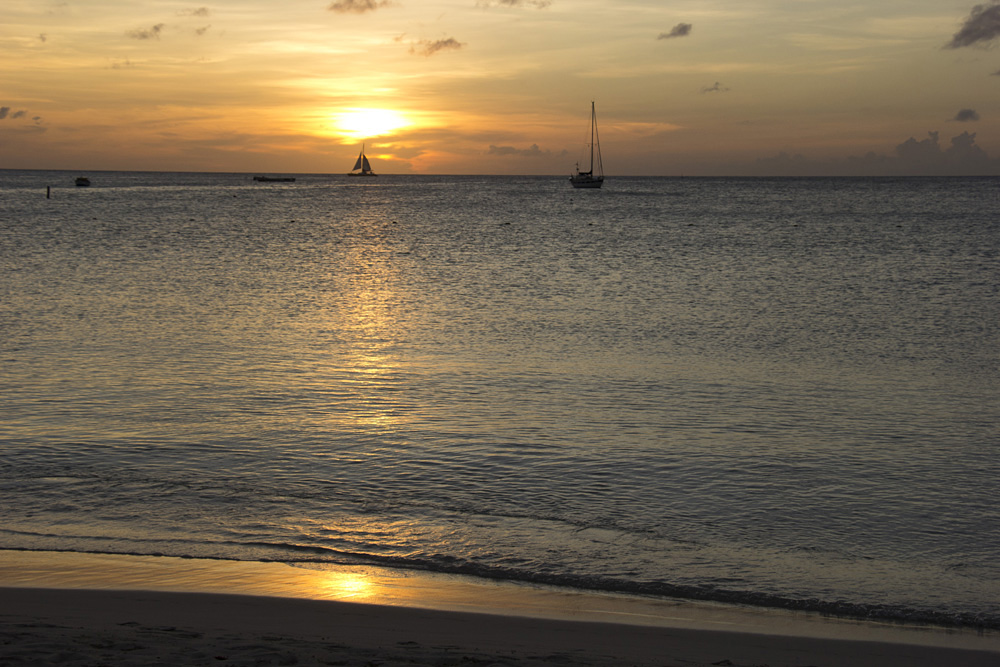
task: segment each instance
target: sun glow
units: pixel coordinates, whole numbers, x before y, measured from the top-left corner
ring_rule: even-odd
[[[351,598],[359,598],[367,597],[373,594],[375,587],[371,581],[363,575],[357,574],[351,574],[331,573],[327,583],[327,591],[330,596],[338,599]]]
[[[361,139],[382,136],[411,125],[410,120],[398,111],[385,109],[355,108],[334,114],[333,121],[337,132],[352,139]]]

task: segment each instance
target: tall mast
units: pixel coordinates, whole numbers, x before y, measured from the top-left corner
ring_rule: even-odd
[[[592,117],[591,130],[590,153],[590,171],[592,174],[594,165],[593,159],[594,149],[594,133],[596,114],[595,107],[595,103],[596,102],[592,101]]]

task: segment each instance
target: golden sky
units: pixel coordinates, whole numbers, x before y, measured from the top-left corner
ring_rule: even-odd
[[[3,0],[0,10],[0,168],[25,168],[344,173],[351,168],[363,141],[375,170],[381,173],[495,174],[570,174],[587,141],[590,103],[596,101],[605,171],[610,175],[700,175],[766,173],[953,171],[1000,174],[1000,21],[1000,0],[729,0],[228,0],[205,4],[170,0]]]

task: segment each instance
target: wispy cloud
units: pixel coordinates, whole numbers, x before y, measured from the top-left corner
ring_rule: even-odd
[[[533,6],[539,9],[546,8],[552,4],[551,0],[478,0],[477,6],[488,8],[496,6],[507,6],[512,7]]]
[[[671,39],[689,35],[693,27],[693,24],[684,23],[680,23],[672,28],[670,32],[665,32],[658,35],[657,40]]]
[[[383,7],[387,7],[393,4],[390,0],[337,0],[328,6],[328,10],[339,13],[353,13],[360,14],[378,9]]]
[[[716,81],[712,86],[704,87],[700,91],[702,94],[720,92],[728,92],[730,88],[723,86],[720,82]]]
[[[43,43],[47,41],[47,35],[44,33],[40,33],[38,36],[39,40]]]
[[[165,26],[163,23],[159,23],[148,29],[137,29],[126,32],[126,35],[131,38],[141,40],[159,39],[161,33]]]
[[[178,16],[189,16],[206,17],[210,16],[210,10],[205,7],[201,7],[196,9],[187,9],[178,11]]]
[[[500,156],[515,156],[532,158],[549,156],[553,153],[547,150],[543,151],[537,144],[532,144],[528,149],[519,149],[512,146],[498,146],[490,144],[487,155]],[[564,150],[562,154],[567,153]]]
[[[945,47],[954,49],[988,42],[1000,36],[1000,0],[992,0],[987,4],[982,4],[974,6],[959,31],[954,34],[952,39]]]
[[[973,109],[965,108],[967,109],[961,109],[952,120],[959,122],[977,121],[980,120],[980,115]]]
[[[421,40],[411,45],[410,50],[410,54],[417,54],[427,56],[431,56],[445,50],[459,50],[466,45],[453,38],[447,38],[436,40]]]

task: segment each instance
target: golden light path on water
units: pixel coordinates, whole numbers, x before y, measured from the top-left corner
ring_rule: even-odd
[[[320,426],[325,432],[362,431],[370,436],[394,431],[408,419],[397,402],[386,398],[386,390],[392,390],[399,375],[404,370],[404,363],[393,350],[401,325],[393,310],[401,298],[392,289],[397,279],[391,262],[386,259],[391,250],[380,243],[366,252],[359,251],[348,252],[347,262],[364,268],[364,280],[345,282],[338,291],[339,298],[325,311],[339,322],[324,322],[324,327],[333,330],[343,326],[354,332],[351,346],[330,348],[334,354],[331,367],[316,367],[314,380],[321,385],[337,387],[353,396],[346,409],[339,405],[330,405]]]

